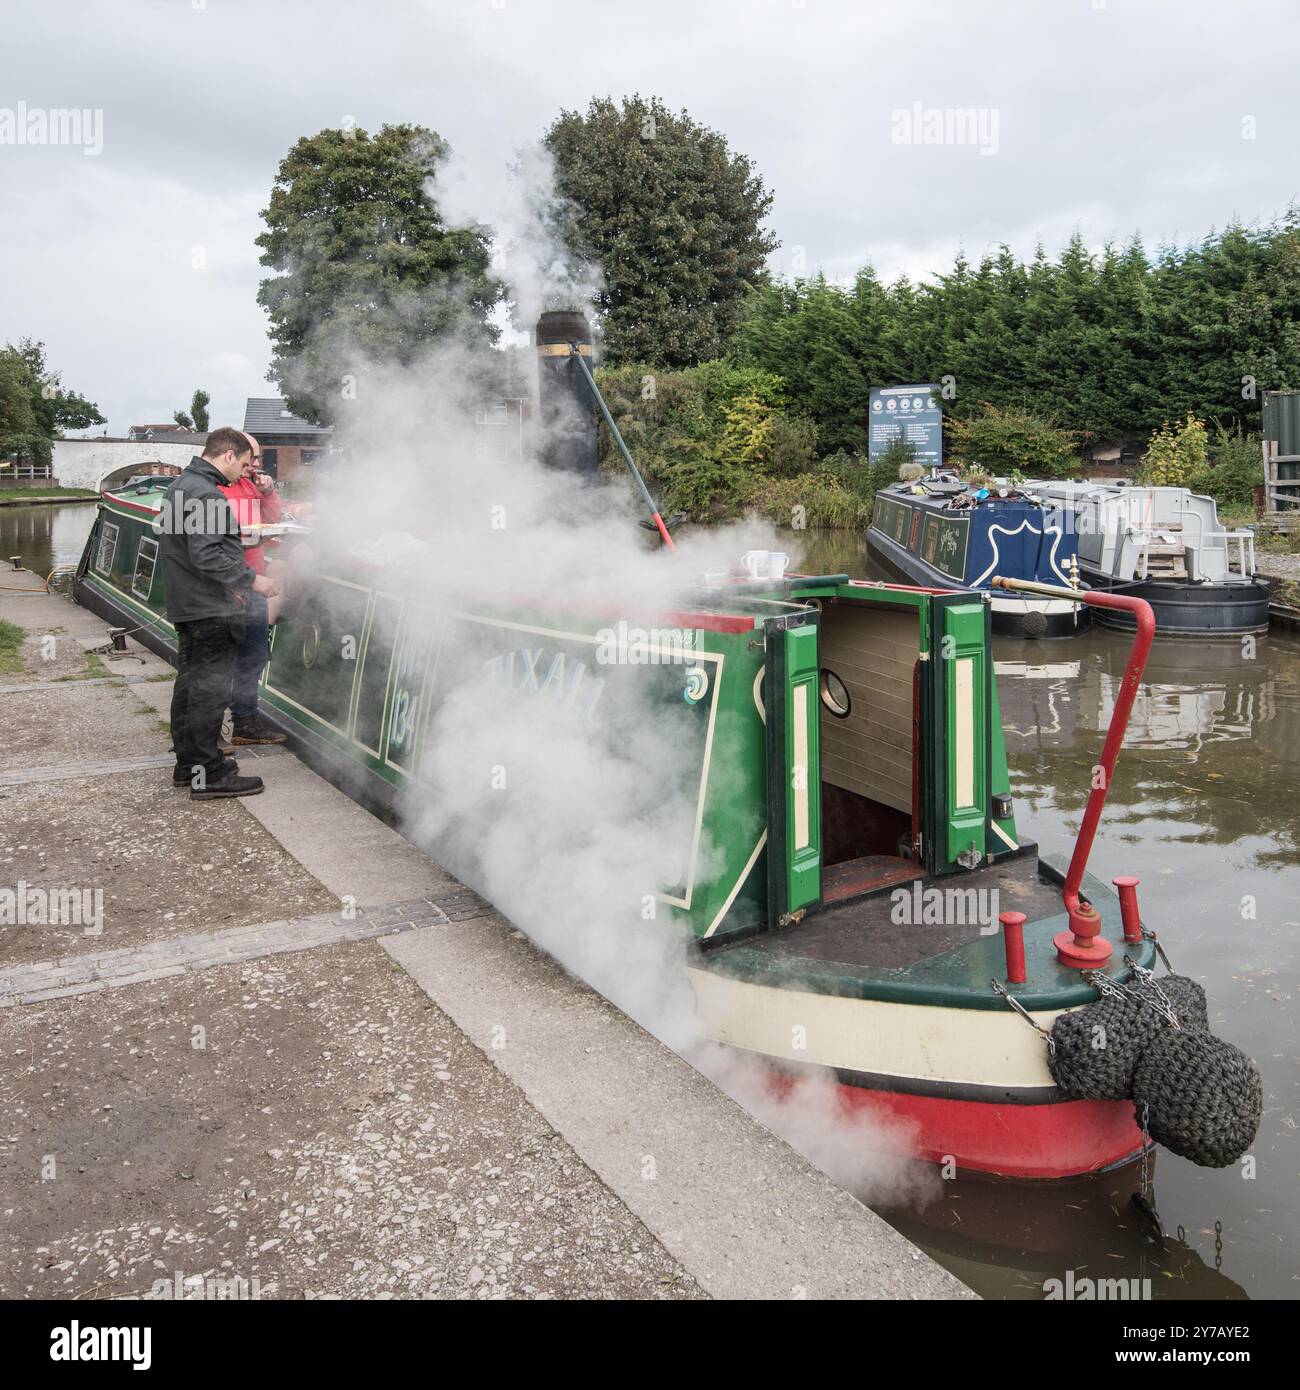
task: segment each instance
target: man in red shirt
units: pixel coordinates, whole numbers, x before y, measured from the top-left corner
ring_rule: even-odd
[[[233,723],[232,743],[236,745],[284,743],[286,737],[267,726],[260,717],[256,692],[261,674],[269,658],[269,627],[277,618],[282,596],[277,592],[268,598],[250,590],[245,599],[245,634],[237,656],[231,700]],[[246,433],[252,452],[239,479],[218,489],[225,495],[241,528],[279,522],[283,510],[272,479],[261,470],[261,453],[258,441]],[[244,564],[258,576],[266,573],[265,547],[261,542],[244,546]]]

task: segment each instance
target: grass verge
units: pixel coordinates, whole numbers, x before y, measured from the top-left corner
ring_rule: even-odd
[[[0,673],[18,673],[25,670],[21,654],[21,647],[26,638],[26,631],[19,625],[0,619]]]

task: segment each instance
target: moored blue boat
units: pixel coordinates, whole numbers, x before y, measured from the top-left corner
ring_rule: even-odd
[[[877,492],[867,540],[869,554],[891,579],[918,586],[944,588],[958,587],[989,592],[994,634],[1035,638],[1075,635],[1087,621],[1087,608],[1065,599],[994,592],[989,588],[993,576],[1078,588],[1077,540],[1059,505],[1032,497],[1006,482],[988,488],[969,486],[951,472],[935,471],[919,479],[892,485]]]

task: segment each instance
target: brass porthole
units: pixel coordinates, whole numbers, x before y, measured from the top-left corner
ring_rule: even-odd
[[[319,655],[321,633],[319,624],[313,622],[304,633],[302,644],[302,664],[305,669],[310,669],[315,666]]]
[[[836,718],[844,719],[848,717],[852,709],[851,699],[847,687],[839,676],[828,668],[820,668],[820,696],[823,706]]]

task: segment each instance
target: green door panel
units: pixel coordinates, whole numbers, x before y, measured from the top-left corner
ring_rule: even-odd
[[[769,920],[777,925],[791,913],[820,900],[822,850],[820,749],[819,745],[818,628],[806,613],[772,620],[766,625],[768,659],[765,678],[767,725],[769,833]]]
[[[933,873],[972,867],[985,857],[990,799],[990,737],[991,670],[988,605],[962,596],[935,596],[929,669],[930,710],[927,724],[935,743],[929,762],[929,831]]]

